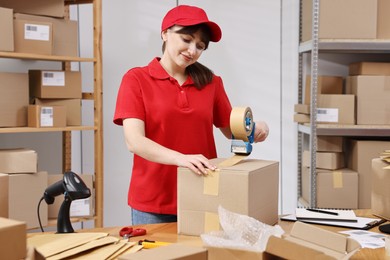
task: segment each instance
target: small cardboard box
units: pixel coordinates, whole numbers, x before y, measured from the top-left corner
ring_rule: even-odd
[[[27,107],[29,102],[29,98],[28,77],[27,73],[10,73],[0,72],[0,127],[20,127],[27,126]]]
[[[28,105],[28,127],[66,127],[66,106],[48,106],[32,105]]]
[[[32,1],[28,0],[20,0],[16,1],[12,0],[0,0],[0,6],[9,8],[13,8],[15,13],[23,13],[30,14],[63,18],[65,14],[65,2],[62,0],[49,0],[51,1],[43,0],[36,0]]]
[[[294,119],[293,117],[294,122],[299,123],[310,123],[310,115],[298,113],[296,114],[294,114]]]
[[[348,95],[344,94],[338,95],[327,94],[323,94],[319,96],[317,108],[317,122],[321,123],[355,125],[355,95]]]
[[[91,191],[91,197],[84,199],[76,200],[72,201],[69,213],[71,217],[90,217],[94,216],[94,194],[95,196],[94,187],[94,175],[88,174],[79,175],[86,185]],[[63,198],[55,198],[54,204],[48,205],[48,219],[57,219],[59,210],[63,202]],[[48,174],[48,186],[54,183],[63,179],[63,174]]]
[[[4,8],[0,7],[0,51],[14,51],[14,40],[13,11],[12,9]]]
[[[37,171],[38,160],[38,156],[36,151],[24,148],[16,148],[14,149],[0,149],[0,172],[8,174],[23,173],[36,173]]]
[[[170,245],[159,247],[153,249],[143,250],[139,252],[126,254],[119,256],[118,260],[147,260],[151,259],[168,260],[208,260],[208,254],[207,249],[201,247],[189,246],[187,245],[174,243]]]
[[[317,151],[324,152],[343,152],[344,139],[340,136],[318,136],[317,139]]]
[[[316,152],[316,167],[322,169],[335,170],[340,169],[345,167],[344,153],[340,152]],[[310,151],[306,150],[304,152],[303,150],[302,161],[302,165],[308,167],[310,167],[311,158],[310,153]]]
[[[343,77],[333,76],[318,76],[317,87],[317,97],[321,94],[343,94]],[[310,105],[311,101],[311,77],[309,74],[306,78],[305,87],[304,100],[304,104],[309,105]]]
[[[0,245],[1,259],[26,259],[27,248],[26,225],[24,222],[14,220],[0,217]]]
[[[9,175],[9,218],[26,222],[28,229],[39,228],[39,223],[37,215],[37,206],[47,187],[47,172],[42,171],[34,174],[19,174]],[[42,226],[46,226],[48,222],[48,209],[46,203],[41,203],[40,208],[40,217]]]
[[[310,105],[306,104],[295,104],[294,107],[294,112],[298,113],[305,114],[309,115],[310,113]]]
[[[14,19],[14,51],[21,53],[28,53],[48,55],[52,55],[53,47],[53,39],[52,24],[45,22],[31,22],[33,21]]]
[[[351,152],[347,153],[347,167],[359,173],[359,195],[358,197],[359,209],[371,209],[371,201],[372,181],[371,177],[372,165],[372,159],[377,158],[379,154],[390,147],[390,141],[383,141],[361,140],[348,140],[347,145],[347,149]]]
[[[234,249],[213,247],[207,247],[209,260],[231,259],[238,260],[249,260],[256,259],[260,260],[271,259],[288,259],[292,260],[313,259],[349,259],[353,254],[359,250],[360,246],[358,242],[341,234],[326,230],[315,226],[300,222],[295,222],[289,235],[285,235],[281,238],[273,236],[270,237],[267,243],[266,250],[263,252],[247,251]]]
[[[236,165],[218,170],[206,176],[199,176],[190,171],[188,168],[178,168],[178,234],[199,235],[206,232],[219,229],[218,206],[220,205],[228,210],[241,214],[247,215],[267,224],[272,225],[278,222],[279,163],[274,161],[248,159],[240,162]],[[214,159],[210,161],[216,165],[225,159]]]
[[[319,39],[375,39],[377,36],[377,0],[320,0],[319,17]],[[312,28],[312,0],[304,0],[302,4],[302,42],[311,40]]]
[[[366,75],[377,76],[381,76],[390,75],[390,63],[388,62],[357,62],[355,63],[351,63],[349,66],[349,75],[351,76]]]
[[[55,98],[60,99],[71,98],[82,99],[81,76],[81,72],[77,71],[57,71],[29,70],[29,78],[30,96],[38,98]]]
[[[25,20],[36,22],[45,22],[53,24],[53,49],[52,54],[58,56],[65,56],[78,57],[78,25],[77,21],[66,19],[61,19],[43,16],[32,15],[20,14],[15,14],[14,16],[16,19]]]
[[[44,106],[65,106],[66,108],[66,125],[69,126],[80,126],[82,122],[81,107],[82,104],[81,99],[41,99],[37,98],[34,100],[34,104]]]
[[[389,167],[390,164],[386,162],[379,158],[374,158],[372,161],[372,185],[371,202],[371,206],[372,214],[388,220],[390,220],[390,191],[389,187],[390,183],[390,169],[384,169],[384,167]]]
[[[9,179],[8,174],[6,174],[0,173],[0,217],[7,218],[8,218],[8,195]]]
[[[348,79],[347,89],[351,91],[351,94],[356,95],[356,121],[357,125],[390,125],[390,76],[353,76]]]

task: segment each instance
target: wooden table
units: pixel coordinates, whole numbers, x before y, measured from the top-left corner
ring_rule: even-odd
[[[131,238],[131,240],[136,241],[143,239],[147,239],[168,242],[178,243],[196,246],[202,246],[203,244],[200,237],[193,236],[177,235],[177,223],[165,223],[163,224],[152,224],[141,226],[134,226],[145,228],[148,232],[146,236],[138,237]],[[353,259],[386,259],[386,255],[384,248],[374,249],[362,248],[350,258]],[[93,231],[100,232],[104,232],[108,233],[113,236],[119,236],[119,231],[121,227],[112,227],[110,228],[102,228],[88,229],[84,231],[88,232]],[[278,224],[284,229],[286,233],[289,233],[294,223],[289,221],[282,221],[280,220]],[[330,226],[318,225],[317,226],[331,231],[336,232],[344,230],[351,230],[347,228],[342,228]],[[370,210],[356,210],[356,215],[364,217],[375,217],[370,214]],[[377,226],[373,228],[368,231],[381,233],[380,232]]]

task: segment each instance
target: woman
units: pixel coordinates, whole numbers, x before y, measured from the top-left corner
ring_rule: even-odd
[[[197,62],[203,51],[207,50],[210,41],[218,42],[222,35],[220,27],[215,23],[209,20],[203,9],[193,6],[181,5],[174,8],[167,13],[162,22],[161,35],[163,42],[163,53],[161,58],[154,58],[147,66],[130,69],[123,77],[118,94],[114,119],[114,123],[123,126],[127,148],[134,154],[133,168],[128,197],[128,203],[132,208],[132,220],[134,225],[167,222],[175,222],[177,211],[177,167],[187,167],[197,174],[207,174],[207,170],[215,170],[217,166],[210,164],[209,159],[217,157],[213,131],[213,125],[219,128],[227,138],[231,138],[231,133],[229,125],[230,113],[232,108],[223,86],[221,78],[213,74],[211,70]],[[255,142],[264,141],[268,134],[268,128],[265,122],[257,122],[255,132]]]

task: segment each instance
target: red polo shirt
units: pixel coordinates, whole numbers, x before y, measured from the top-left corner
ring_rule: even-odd
[[[123,125],[123,119],[130,118],[137,118],[145,122],[145,136],[167,148],[186,154],[202,154],[209,159],[217,157],[213,131],[213,124],[217,127],[228,127],[231,109],[231,105],[226,94],[220,77],[214,76],[212,82],[201,90],[196,89],[190,76],[182,86],[163,69],[159,62],[159,58],[155,58],[147,66],[130,69],[123,77],[118,93],[114,120],[114,124]],[[134,154],[133,170],[128,195],[128,204],[137,210],[162,214],[177,214],[177,166],[171,165],[163,165],[146,160]]]

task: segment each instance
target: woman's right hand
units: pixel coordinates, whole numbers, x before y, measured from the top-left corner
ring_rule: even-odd
[[[208,159],[204,156],[200,154],[190,155],[181,154],[176,157],[177,165],[180,167],[184,167],[188,168],[195,173],[199,175],[207,175],[209,170],[213,171],[217,169],[217,167],[211,164]]]

